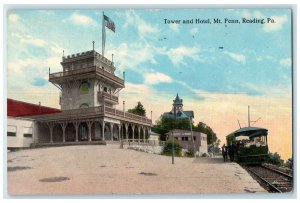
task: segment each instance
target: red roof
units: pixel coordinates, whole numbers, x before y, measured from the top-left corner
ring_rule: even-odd
[[[30,116],[37,115],[54,113],[61,112],[61,110],[49,107],[42,106],[34,104],[24,102],[11,99],[7,99],[7,116],[18,117],[26,116]]]

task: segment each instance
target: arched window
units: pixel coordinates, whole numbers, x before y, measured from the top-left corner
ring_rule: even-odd
[[[79,108],[89,108],[89,104],[87,103],[82,103]]]
[[[104,87],[104,92],[107,92],[107,87]]]
[[[89,82],[87,81],[83,81],[80,86],[79,89],[80,89],[80,93],[83,94],[88,94],[89,92],[90,86],[91,86]]]

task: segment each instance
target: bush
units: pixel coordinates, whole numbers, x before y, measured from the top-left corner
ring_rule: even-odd
[[[290,158],[286,161],[285,166],[291,169],[293,168],[293,160],[294,159]]]
[[[193,150],[188,150],[187,152],[186,150],[185,156],[188,157],[194,157],[194,155],[195,155]]]
[[[172,156],[172,141],[167,141],[163,149],[162,153],[163,155]],[[174,155],[177,156],[181,156],[182,154],[182,147],[178,141],[174,140]]]
[[[279,166],[283,164],[283,161],[280,156],[276,151],[273,155],[273,153],[269,153],[268,156],[267,162],[268,162],[275,165],[279,165]]]
[[[208,154],[204,153],[203,152],[202,157],[209,157]]]

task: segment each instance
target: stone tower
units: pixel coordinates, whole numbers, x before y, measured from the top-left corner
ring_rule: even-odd
[[[115,70],[114,63],[92,49],[91,51],[84,52],[70,55],[66,57],[63,55],[61,64],[63,68],[62,72],[49,74],[49,80],[61,90],[60,102],[61,110],[65,110],[76,109],[100,106],[106,106],[114,109],[119,102],[119,92],[124,86],[124,80],[115,75]]]

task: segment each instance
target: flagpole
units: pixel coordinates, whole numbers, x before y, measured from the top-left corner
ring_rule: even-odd
[[[105,28],[104,23],[105,25],[104,18],[104,12],[103,10],[102,23],[102,56],[104,56],[105,44],[105,37],[106,39],[105,32]]]

